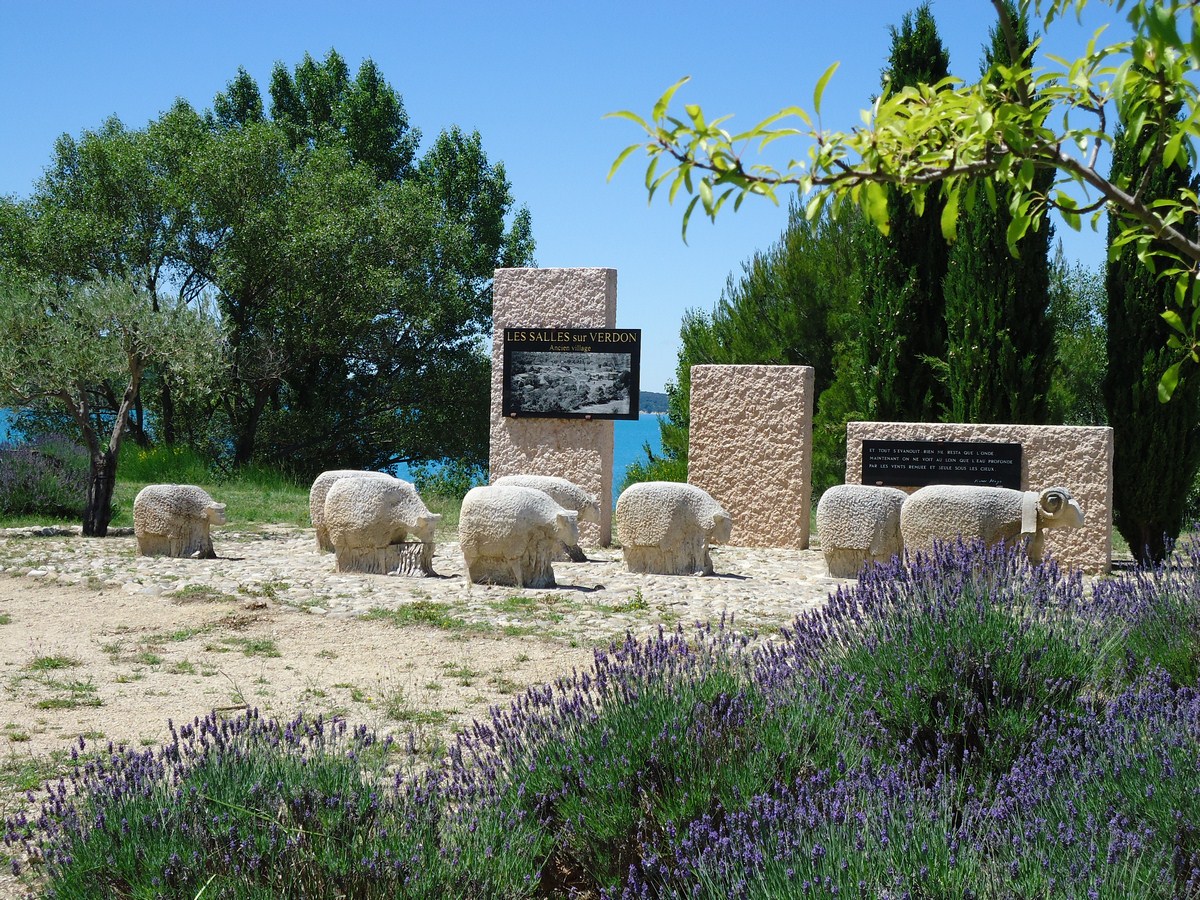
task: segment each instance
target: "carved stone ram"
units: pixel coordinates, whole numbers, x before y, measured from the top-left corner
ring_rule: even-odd
[[[1051,487],[1040,492],[991,487],[944,485],[934,485],[918,489],[903,502],[900,524],[904,545],[908,552],[931,549],[935,540],[981,539],[988,545],[1028,538],[1028,557],[1036,562],[1043,558],[1045,537],[1043,531],[1052,528],[1079,528],[1084,524],[1084,512],[1066,487]]]

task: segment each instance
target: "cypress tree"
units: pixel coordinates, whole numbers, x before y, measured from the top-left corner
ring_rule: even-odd
[[[1055,361],[1053,323],[1050,317],[1050,259],[1051,227],[1045,218],[1037,231],[1030,230],[1017,244],[1019,259],[1009,253],[1006,236],[1011,218],[1008,202],[1010,191],[999,189],[994,207],[979,189],[974,205],[960,214],[957,239],[951,248],[944,286],[946,325],[945,375],[949,395],[946,416],[949,421],[1040,424],[1048,422],[1048,395]],[[1008,65],[1011,53],[999,24],[991,31],[991,43],[985,51],[984,72],[992,70],[997,62]],[[1018,15],[1011,1],[1005,7],[1017,39],[1017,54],[1025,52],[1030,44],[1027,14]],[[1050,188],[1054,174],[1048,169],[1038,173],[1033,188],[1045,194]]]
[[[880,420],[934,421],[946,403],[946,391],[937,366],[944,354],[946,336],[943,282],[947,268],[948,248],[939,224],[943,205],[935,191],[929,192],[922,215],[918,214],[911,201],[895,192],[889,193],[890,235],[873,235],[867,255],[870,265],[864,280],[862,327],[858,350],[863,394],[867,401],[869,415]],[[895,91],[922,83],[932,85],[949,75],[949,56],[940,39],[927,1],[903,18],[899,28],[892,28],[889,64],[884,73],[884,88]]]
[[[1157,381],[1175,358],[1164,345],[1171,332],[1159,314],[1173,305],[1172,280],[1159,278],[1137,259],[1132,247],[1125,247],[1119,256],[1108,263],[1106,279],[1108,372],[1103,388],[1109,423],[1114,429],[1114,523],[1139,562],[1161,561],[1182,529],[1187,495],[1200,465],[1200,379],[1193,377],[1181,383],[1168,403],[1158,401]],[[1164,169],[1153,156],[1147,163],[1140,162],[1143,149],[1158,137],[1149,129],[1138,136],[1119,130],[1114,143],[1110,180],[1125,187],[1137,186],[1150,166],[1143,193],[1146,201],[1177,196],[1185,189],[1197,190],[1193,171],[1178,165]],[[1110,245],[1117,233],[1117,224],[1110,215],[1108,234]]]

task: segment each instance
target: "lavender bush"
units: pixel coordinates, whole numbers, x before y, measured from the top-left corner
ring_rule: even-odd
[[[594,667],[528,693],[455,739],[445,759],[431,760],[338,722],[204,719],[179,730],[157,753],[115,749],[81,757],[72,779],[50,787],[39,818],[10,820],[5,841],[24,850],[54,897],[590,897],[631,898],[744,897],[1200,898],[1200,705],[1192,644],[1175,630],[1197,620],[1197,551],[1191,547],[1168,567],[1101,582],[1086,596],[1081,579],[999,550],[949,545],[900,565],[873,570],[771,642],[757,643],[720,623],[623,643],[596,654]]]
[[[51,435],[20,443],[0,442],[0,515],[12,516],[27,515],[42,515],[57,518],[77,518],[82,516],[85,503],[89,466],[86,450],[61,436]]]

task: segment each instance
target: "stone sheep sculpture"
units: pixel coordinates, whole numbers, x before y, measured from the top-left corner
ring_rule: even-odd
[[[903,546],[900,525],[902,505],[909,495],[895,488],[853,484],[833,486],[823,493],[818,503],[816,517],[818,537],[829,573],[832,577],[855,578],[866,564],[886,562],[903,552]]]
[[[964,539],[981,539],[988,545],[1028,537],[1028,557],[1036,563],[1042,560],[1044,549],[1044,530],[1051,528],[1079,528],[1084,524],[1084,513],[1067,488],[1051,487],[1040,492],[978,486],[932,485],[917,490],[904,501],[901,511],[901,531],[905,547],[909,552],[931,549],[934,541],[952,539],[959,535]]]
[[[380,574],[433,575],[432,559],[435,530],[442,516],[430,512],[411,483],[389,476],[377,477],[379,473],[367,473],[363,475],[339,478],[331,484],[325,497],[324,523],[336,556],[336,570]]]
[[[626,568],[632,572],[673,575],[690,574],[713,575],[709,545],[728,542],[732,532],[732,518],[707,492],[695,486],[673,482],[644,482],[632,485],[619,496],[616,509],[618,539],[622,546]]]
[[[600,523],[600,507],[596,498],[586,492],[583,488],[564,478],[553,476],[531,475],[523,474],[500,477],[491,483],[498,486],[517,486],[533,488],[544,491],[557,503],[565,509],[577,511],[579,522]],[[561,553],[556,558],[568,559],[575,562],[587,562],[587,557],[577,543],[573,545],[563,543]]]
[[[142,489],[135,498],[133,507],[134,529],[139,556],[166,556],[178,558],[212,559],[216,556],[210,536],[210,526],[226,524],[225,504],[216,503],[206,491],[194,485],[152,484]]]
[[[460,546],[471,582],[530,588],[546,588],[556,586],[552,563],[560,544],[578,545],[577,511],[564,509],[546,493],[532,488],[507,485],[474,487],[464,497],[460,513]]]
[[[334,547],[330,539],[324,516],[325,502],[328,491],[335,482],[346,477],[357,477],[389,479],[393,477],[387,473],[357,470],[329,470],[319,474],[311,486],[309,500],[311,521],[315,530],[318,550],[324,552],[334,552]]]

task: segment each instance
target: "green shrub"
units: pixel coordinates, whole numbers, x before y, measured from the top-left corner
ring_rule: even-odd
[[[415,487],[420,494],[459,500],[473,487],[486,483],[488,473],[480,466],[466,461],[446,459],[446,460],[411,464],[410,469]]]
[[[0,514],[9,516],[42,515],[57,518],[82,518],[85,503],[89,471],[89,462],[86,450],[60,436],[48,436],[17,444],[8,443],[0,444]]]

